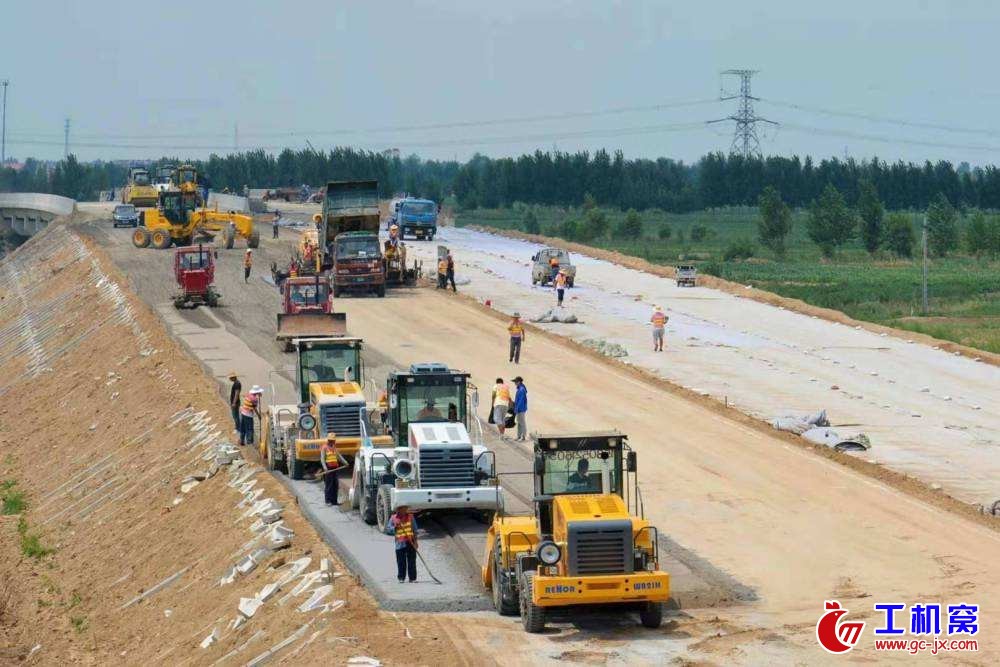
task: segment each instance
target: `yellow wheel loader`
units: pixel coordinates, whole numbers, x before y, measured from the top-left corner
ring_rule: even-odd
[[[569,614],[595,605],[618,606],[624,611],[637,611],[642,625],[654,629],[662,624],[663,606],[670,596],[670,576],[659,569],[656,528],[643,518],[641,499],[636,482],[636,456],[627,445],[627,437],[616,431],[555,435],[533,434],[534,457],[534,514],[514,516],[498,512],[488,532],[481,576],[485,587],[491,590],[495,608],[502,615],[520,614],[524,630],[534,633],[542,632],[549,617]]]
[[[236,236],[246,239],[248,248],[259,247],[259,232],[250,216],[232,212],[224,212],[197,207],[197,193],[180,190],[169,190],[159,193],[159,208],[141,211],[141,225],[133,234],[133,245],[142,248],[149,246],[159,249],[169,248],[173,244],[180,246],[191,245],[196,235],[211,237],[220,232],[222,244],[226,249],[233,248]]]

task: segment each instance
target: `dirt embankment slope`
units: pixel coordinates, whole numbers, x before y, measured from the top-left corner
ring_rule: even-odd
[[[910,340],[971,358],[1000,367],[1000,355],[932,337],[928,335],[889,327],[852,318],[840,311],[811,305],[801,300],[787,297],[701,273],[698,278],[699,285],[795,312],[854,327],[858,327],[879,334],[883,333],[905,340]],[[553,237],[523,233],[518,231],[471,224],[470,229],[522,240],[565,248],[570,251],[662,277],[672,278],[676,275],[674,267],[655,264],[644,259]]]
[[[54,226],[0,262],[0,489],[10,514],[0,517],[0,663],[53,664],[212,664],[243,664],[265,654],[275,663],[310,664],[368,654],[388,664],[461,664],[479,659],[459,654],[433,617],[383,615],[296,510],[293,499],[268,475],[254,475],[253,464],[223,465],[215,474],[195,485],[184,480],[211,472],[219,444],[229,439],[232,420],[212,381],[168,336],[154,315],[120,285],[125,283],[102,254],[63,226]],[[225,586],[219,583],[240,559],[270,542],[270,532],[253,533],[253,504],[237,505],[247,499],[272,499],[283,507],[279,521],[291,533],[291,545],[268,554],[257,552],[257,565]],[[234,628],[240,603],[249,611],[256,596],[265,601]],[[314,593],[321,596],[318,609],[299,611]],[[206,649],[198,646],[215,630],[217,640]],[[302,571],[294,571],[291,563],[304,558]],[[236,489],[236,477],[245,477],[245,486]],[[284,580],[273,594],[266,586]],[[329,559],[328,575],[322,572],[323,559]],[[317,573],[309,583],[302,576]]]

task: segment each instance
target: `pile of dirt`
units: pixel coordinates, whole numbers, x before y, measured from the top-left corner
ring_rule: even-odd
[[[100,252],[61,224],[48,229],[0,263],[0,397],[0,482],[23,493],[24,508],[0,520],[0,663],[27,660],[46,664],[71,663],[246,663],[264,655],[307,663],[371,655],[384,663],[454,664],[463,660],[434,618],[416,615],[404,618],[382,613],[295,508],[294,497],[251,461],[241,467],[249,476],[240,489],[226,470],[227,457],[215,458],[231,436],[231,417],[212,380],[166,333],[155,316],[121,285],[127,284]],[[266,498],[281,506],[280,521],[292,534],[290,545],[272,553],[257,553],[260,563],[225,586],[219,581],[258,546],[250,501]],[[303,576],[292,573],[292,562],[309,558],[305,573],[328,578],[327,610],[298,611],[321,580],[293,595]],[[254,597],[266,600],[242,622],[238,607],[255,607]],[[284,576],[289,581],[271,598],[264,592]],[[321,574],[324,559],[331,565]]]

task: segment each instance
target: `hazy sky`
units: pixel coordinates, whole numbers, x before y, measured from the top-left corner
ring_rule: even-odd
[[[721,69],[759,68],[753,83],[757,112],[784,125],[763,131],[763,153],[949,160],[1000,163],[1000,93],[995,75],[1000,3],[983,0],[866,1],[670,2],[423,1],[395,2],[317,0],[274,2],[211,0],[202,3],[6,0],[0,9],[0,78],[10,79],[7,113],[8,155],[61,158],[64,118],[71,117],[70,149],[83,159],[205,155],[232,151],[236,124],[239,147],[304,147],[307,138],[318,148],[347,144],[375,149],[394,147],[426,157],[464,159],[477,151],[492,155],[516,154],[537,149],[622,149],[627,156],[695,158],[710,150],[729,150],[733,123],[700,124],[735,113],[736,101],[719,102]],[[886,118],[912,125],[817,113],[814,109]],[[618,112],[566,117],[563,113]]]

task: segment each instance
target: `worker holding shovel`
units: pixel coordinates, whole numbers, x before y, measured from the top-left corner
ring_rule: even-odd
[[[400,505],[392,515],[389,522],[389,530],[394,536],[395,552],[397,567],[397,579],[402,584],[408,575],[409,583],[414,583],[416,579],[417,537],[417,524],[415,518],[410,512],[406,505]]]
[[[320,450],[320,462],[323,470],[322,475],[324,479],[324,496],[326,504],[335,506],[339,505],[339,482],[338,477],[340,469],[348,465],[347,461],[337,450],[335,446],[336,438],[336,433],[329,433]]]

